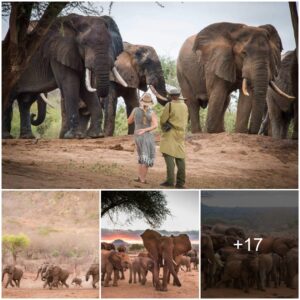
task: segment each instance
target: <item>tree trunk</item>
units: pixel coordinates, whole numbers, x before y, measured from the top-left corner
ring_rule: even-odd
[[[9,102],[11,93],[13,88],[28,65],[32,57],[41,44],[42,40],[57,16],[67,4],[67,2],[56,2],[50,3],[35,28],[29,33],[27,33],[33,4],[21,2],[12,3],[12,7],[9,24],[10,26],[7,34],[3,43],[3,53],[2,60],[3,64],[2,77],[2,94],[3,108],[5,111],[10,104]]]
[[[297,3],[295,2],[289,2],[289,6],[291,15],[292,22],[294,34],[296,46],[296,51],[297,59],[298,61],[298,20]]]

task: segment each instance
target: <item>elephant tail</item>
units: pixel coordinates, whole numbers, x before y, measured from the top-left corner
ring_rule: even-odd
[[[46,115],[47,104],[46,103],[42,98],[41,95],[38,95],[37,98],[38,114],[36,118],[36,114],[31,113],[31,124],[35,126],[39,126],[40,125],[44,122]]]

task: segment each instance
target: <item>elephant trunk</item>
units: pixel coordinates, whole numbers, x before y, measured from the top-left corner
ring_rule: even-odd
[[[174,278],[174,281],[176,285],[180,287],[181,285],[180,281],[175,270],[174,265],[174,260],[171,255],[170,257],[169,255],[166,257],[164,257],[165,262],[167,265],[170,272]]]
[[[39,268],[37,274],[36,278],[33,280],[36,281],[38,279],[39,275],[41,272],[41,268]],[[41,275],[41,277],[42,277],[42,276]]]
[[[108,52],[103,49],[99,49],[96,53],[94,72],[94,73],[96,80],[96,87],[98,95],[98,96],[102,97],[106,97],[108,95],[109,91],[109,75],[111,67],[111,63],[110,65],[111,59],[109,55],[108,56]]]
[[[165,81],[162,70],[161,65],[157,65],[159,66],[156,66],[155,70],[153,70],[146,75],[146,81],[148,86],[149,84],[152,91],[155,95],[158,102],[159,103],[164,106],[167,102],[166,99],[167,93],[165,85]],[[154,89],[151,88],[152,85]]]
[[[40,94],[37,99],[38,114],[37,117],[36,116],[35,114],[31,114],[31,124],[35,126],[38,126],[44,122],[46,115],[47,103],[42,100]],[[35,120],[35,116],[36,118]]]
[[[258,134],[263,118],[264,110],[266,103],[266,96],[269,83],[268,66],[266,62],[262,62],[257,64],[256,64],[252,83],[253,89],[253,103],[251,117],[250,121],[249,134]]]
[[[3,270],[2,278],[2,282],[3,282],[5,274],[8,272],[4,271]]]

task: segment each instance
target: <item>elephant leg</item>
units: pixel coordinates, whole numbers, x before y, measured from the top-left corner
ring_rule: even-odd
[[[96,289],[97,285],[96,287],[97,281],[96,275],[95,277],[93,277],[92,285],[94,289],[95,287]]]
[[[126,88],[126,92],[122,92],[122,96],[123,96],[126,107],[127,118],[129,117],[131,113],[134,108],[139,106],[139,100],[137,92],[137,89],[130,88]],[[134,123],[129,125],[128,126],[128,133],[129,135],[134,134]]]
[[[144,285],[145,285],[146,281],[146,277],[144,268],[141,268],[141,284]]]
[[[251,100],[252,92],[250,96],[245,96],[240,89],[240,93],[238,101],[237,109],[236,122],[235,131],[238,133],[248,133],[248,125],[252,107],[252,102]]]
[[[66,115],[68,124],[68,131],[64,134],[64,138],[72,139],[73,138],[82,138],[82,134],[79,129],[79,118],[80,84],[80,78],[76,72],[69,68],[64,66],[57,62],[51,60],[51,65],[55,79],[59,88],[64,99]]]
[[[293,107],[293,123],[294,121],[293,128],[292,139],[294,139],[298,140],[298,99],[296,99]]]
[[[20,138],[25,139],[34,139],[35,137],[32,132],[31,128],[30,109],[32,104],[34,100],[32,95],[26,94],[25,96],[21,97],[18,98],[18,103],[20,115]]]
[[[90,113],[83,109],[80,109],[79,112],[79,123],[80,131],[84,134],[82,135],[86,136],[87,132],[88,125],[90,120]]]
[[[162,291],[166,291],[168,290],[167,287],[169,272],[169,270],[167,264],[165,263],[163,267],[163,278]]]
[[[60,139],[63,139],[64,137],[64,136],[68,130],[69,129],[67,116],[66,111],[64,99],[65,98],[61,97],[61,128],[59,136]]]
[[[66,280],[62,281],[62,284],[68,288],[69,288],[69,286],[66,282]]]
[[[228,91],[227,93],[226,83],[222,80],[215,80],[216,82],[213,87],[210,94],[208,108],[207,118],[206,122],[207,132],[210,133],[216,133],[221,132],[221,129],[225,127],[222,123],[224,119],[224,107],[228,97]]]
[[[106,272],[106,277],[103,278],[104,283],[104,287],[109,287],[109,283],[111,276],[112,270],[110,270]]]
[[[105,98],[104,105],[104,110],[105,114],[104,121],[104,132],[105,136],[113,136],[115,128],[115,121],[117,106],[117,101],[118,101],[116,92],[115,85],[111,84],[110,89],[109,95]]]
[[[14,137],[10,134],[11,130],[11,125],[13,114],[13,106],[11,105],[5,110],[6,111],[2,110],[2,138],[5,139],[11,139]]]
[[[276,138],[280,138],[281,136],[281,131],[283,124],[283,120],[282,113],[279,106],[271,99],[267,98],[268,110],[271,126],[272,133],[272,137]]]
[[[94,138],[104,137],[101,126],[102,114],[102,109],[99,98],[95,92],[93,93],[89,92],[84,88],[86,87],[82,87],[81,90],[81,96],[85,103],[86,103],[88,111],[90,112],[90,125],[87,134],[89,137]]]
[[[115,287],[119,286],[118,285],[119,271],[118,270],[114,270],[113,285]]]
[[[201,127],[199,114],[200,110],[200,101],[197,100],[199,99],[195,99],[191,98],[193,99],[189,99],[187,103],[189,114],[191,125],[191,131],[192,133],[196,133],[201,132]]]
[[[154,287],[155,285],[156,290],[160,291],[162,287],[161,286],[159,279],[159,273],[160,267],[159,269],[158,259],[155,259],[154,257],[154,266],[153,275]]]

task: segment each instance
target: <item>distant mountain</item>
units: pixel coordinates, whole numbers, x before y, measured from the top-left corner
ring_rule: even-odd
[[[298,209],[291,207],[221,207],[216,207],[203,204],[201,206],[201,224],[208,224],[212,225],[217,223],[232,224],[240,225],[249,230],[262,232],[287,231],[296,231],[298,227]]]

